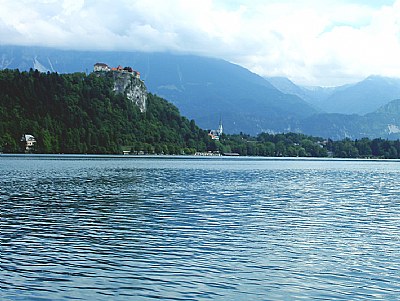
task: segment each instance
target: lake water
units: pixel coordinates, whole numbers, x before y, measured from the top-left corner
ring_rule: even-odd
[[[93,156],[0,156],[0,240],[1,244],[0,275],[0,300],[381,300],[400,300],[400,161],[262,159],[258,158],[133,157]]]

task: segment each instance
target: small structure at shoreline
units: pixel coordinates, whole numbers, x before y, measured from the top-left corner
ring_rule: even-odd
[[[211,152],[213,151],[209,151],[207,152],[197,152],[193,155],[198,156],[221,156],[221,153],[217,151]]]
[[[30,134],[23,134],[20,141],[24,144],[23,145],[25,153],[28,153],[32,151],[36,142],[36,140],[34,136]]]

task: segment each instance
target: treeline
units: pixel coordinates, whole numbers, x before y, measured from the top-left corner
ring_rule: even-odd
[[[212,142],[205,131],[196,126],[195,122],[181,116],[177,108],[162,98],[149,94],[147,102],[148,106],[146,113],[141,113],[139,109],[123,95],[114,93],[112,78],[95,76],[94,74],[86,75],[82,73],[67,74],[47,73],[41,73],[37,71],[21,72],[17,70],[2,70],[0,74],[0,152],[15,153],[24,151],[24,144],[20,141],[23,134],[31,134],[37,139],[33,152],[42,153],[72,153],[113,154],[128,150],[147,153],[172,154],[192,153],[207,150]]]
[[[256,156],[283,157],[325,157],[348,158],[369,158],[400,159],[400,140],[393,141],[379,138],[373,139],[365,138],[357,140],[345,139],[337,141],[295,133],[277,134],[271,134],[263,133],[254,138],[246,134],[232,135],[222,135],[221,140],[213,142],[213,151],[219,151],[223,153],[237,153],[241,155]]]
[[[9,153],[25,152],[25,146],[21,139],[22,134],[32,134],[37,141],[31,151],[36,153],[119,154],[125,150],[134,153],[161,154],[191,154],[208,151],[223,153],[236,153],[243,156],[298,157],[377,158],[400,158],[400,140],[392,141],[378,138],[354,140],[347,139],[336,141],[296,133],[276,134],[262,133],[255,137],[244,134],[230,135],[222,134],[219,140],[211,140],[206,131],[199,128],[194,121],[181,116],[177,108],[165,100],[155,95],[148,94],[147,111],[144,113],[123,95],[114,93],[113,88],[114,83],[112,77],[99,77],[92,74],[77,73],[71,74],[41,73],[37,71],[21,72],[17,70],[2,70],[0,74],[0,152]]]
[[[224,153],[237,153],[241,155],[254,156],[283,157],[328,157],[328,151],[324,144],[325,144],[324,139],[296,133],[276,134],[261,133],[256,138],[243,133],[236,135],[227,135],[223,134],[219,141],[214,142],[214,150]]]
[[[394,159],[400,159],[400,140],[389,140],[378,138],[374,139],[364,138],[363,139],[355,140],[346,139],[337,141],[328,140],[326,147],[329,152],[335,157],[342,158],[371,158]]]

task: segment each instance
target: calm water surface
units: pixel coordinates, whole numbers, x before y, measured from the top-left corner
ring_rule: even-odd
[[[284,160],[233,158],[153,158],[66,156],[0,156],[0,244],[0,300],[302,300],[400,300],[400,161]]]

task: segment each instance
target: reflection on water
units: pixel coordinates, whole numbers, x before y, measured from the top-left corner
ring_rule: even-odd
[[[144,158],[53,156],[4,156],[0,157],[0,237],[1,241],[0,282],[2,300],[204,300],[395,300],[400,295],[400,188],[398,184],[400,163],[395,161],[266,160],[234,158]]]

